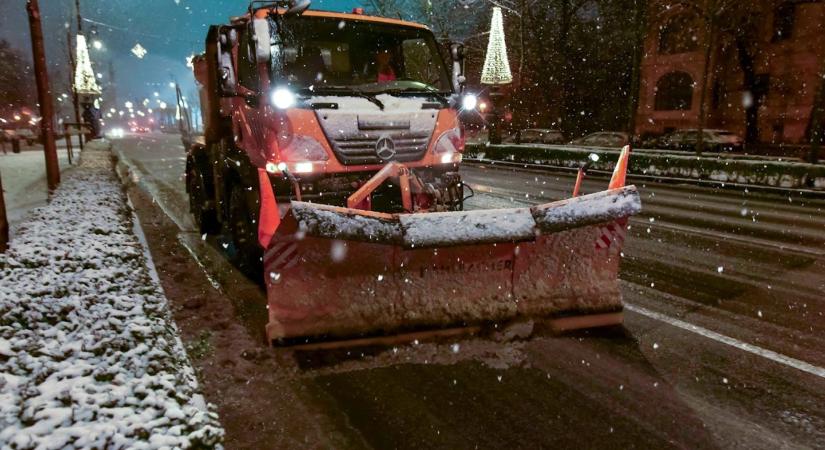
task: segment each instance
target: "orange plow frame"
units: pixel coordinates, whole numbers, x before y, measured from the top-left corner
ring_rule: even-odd
[[[264,271],[268,298],[269,320],[266,331],[270,342],[298,343],[318,338],[347,338],[531,318],[563,319],[563,328],[580,328],[620,322],[622,307],[618,278],[620,255],[625,238],[627,217],[641,211],[641,203],[635,186],[623,186],[629,151],[626,147],[619,160],[609,190],[527,208],[408,214],[391,214],[293,201],[266,249],[264,257]]]

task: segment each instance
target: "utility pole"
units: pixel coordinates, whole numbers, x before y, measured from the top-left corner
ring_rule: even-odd
[[[76,68],[75,54],[72,47],[71,40],[71,34],[69,30],[69,36],[68,43],[69,41],[70,60],[72,75],[72,83],[73,103],[75,115],[75,123],[80,124],[81,120],[79,100],[79,96],[75,88],[74,80]],[[75,0],[75,4],[77,28],[77,33],[78,35],[82,34],[82,19],[80,11],[80,0]],[[84,146],[82,128],[78,126],[78,132],[79,146],[82,152]]]
[[[54,115],[51,90],[49,84],[43,41],[43,37],[40,12],[37,0],[27,0],[27,8],[30,25],[33,58],[41,117],[40,121],[46,166],[48,188],[50,192],[54,191],[60,183],[60,174],[54,135]]]
[[[115,72],[113,64],[111,57],[108,62],[109,86],[108,100],[112,106],[117,105],[117,87],[116,83]]]
[[[69,53],[70,71],[70,89],[72,93],[72,99],[75,119],[75,123],[80,123],[79,100],[77,92],[76,92],[74,80],[76,68],[74,49],[72,45],[72,35],[70,29],[67,33],[67,41]],[[83,149],[83,138],[82,133],[79,133],[79,145],[82,152]],[[70,132],[70,128],[66,130]]]
[[[9,238],[9,226],[7,218],[2,184],[2,179],[0,176],[0,253],[4,253],[7,249]]]
[[[75,0],[76,13],[76,17],[78,29],[78,34],[82,34],[82,20],[80,12],[80,0]]]

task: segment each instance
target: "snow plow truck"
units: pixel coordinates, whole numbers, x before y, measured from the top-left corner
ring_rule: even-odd
[[[230,237],[240,259],[257,268],[266,286],[269,318],[265,333],[272,344],[293,344],[412,334],[425,330],[446,330],[531,319],[547,319],[568,329],[620,324],[622,308],[618,272],[627,219],[642,208],[636,188],[624,185],[629,148],[623,151],[607,190],[531,207],[464,211],[464,189],[459,172],[464,146],[464,130],[458,115],[475,107],[474,97],[464,92],[462,45],[441,46],[426,26],[400,20],[365,15],[359,10],[343,13],[310,10],[306,1],[252,2],[246,14],[209,28],[205,52],[193,59],[204,124],[203,137],[187,138],[186,184],[194,221],[203,233],[219,233]]]

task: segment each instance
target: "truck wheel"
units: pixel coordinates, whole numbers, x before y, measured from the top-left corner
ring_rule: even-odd
[[[257,232],[257,224],[254,220],[255,215],[252,208],[247,201],[247,196],[241,184],[234,184],[231,191],[229,210],[229,229],[238,257],[238,263],[245,269],[256,272],[262,271],[262,262],[263,250],[258,243]]]
[[[192,213],[196,226],[200,233],[212,234],[218,232],[218,225],[214,209],[206,209],[205,205],[206,201],[205,188],[197,170],[191,169],[187,175],[187,179],[190,207],[190,212]]]

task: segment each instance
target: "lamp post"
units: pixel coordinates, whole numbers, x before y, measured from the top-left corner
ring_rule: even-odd
[[[501,97],[500,86],[512,83],[513,79],[508,60],[504,33],[502,12],[500,7],[494,7],[491,22],[488,44],[481,76],[481,83],[490,86],[490,104],[488,141],[492,144],[501,144]]]

